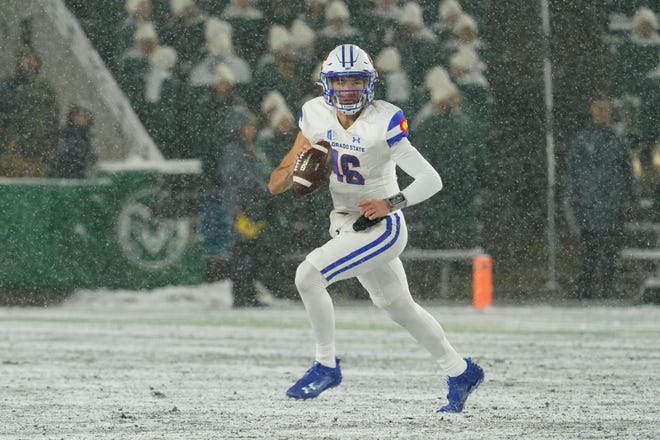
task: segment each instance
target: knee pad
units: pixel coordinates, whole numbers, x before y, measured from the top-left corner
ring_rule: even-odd
[[[325,281],[318,269],[306,260],[304,260],[298,267],[296,271],[295,284],[299,292],[304,292],[318,287],[325,288]]]

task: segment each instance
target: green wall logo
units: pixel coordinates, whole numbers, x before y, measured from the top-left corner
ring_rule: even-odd
[[[154,215],[154,209],[158,201],[158,195],[160,191],[158,188],[146,188],[131,195],[124,204],[119,215],[118,224],[118,238],[121,250],[130,261],[143,268],[151,270],[159,270],[164,269],[176,262],[183,256],[191,234],[190,220],[184,219],[169,219],[159,218]]]

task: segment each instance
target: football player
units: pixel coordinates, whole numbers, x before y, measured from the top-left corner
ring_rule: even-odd
[[[408,125],[402,110],[386,101],[374,100],[374,87],[378,76],[370,56],[355,44],[343,44],[332,50],[323,61],[319,78],[324,94],[303,104],[299,124],[300,131],[290,150],[270,176],[269,189],[275,195],[292,187],[293,166],[298,155],[310,148],[310,141],[325,140],[332,146],[333,168],[329,183],[333,206],[330,216],[330,240],[310,253],[297,268],[295,283],[309,317],[316,343],[315,359],[312,366],[286,393],[290,398],[305,399],[317,397],[322,391],[340,385],[342,376],[335,348],[335,328],[333,303],[326,287],[340,280],[356,277],[365,288],[374,304],[407,330],[437,360],[447,379],[448,389],[448,403],[437,412],[461,412],[468,396],[484,379],[483,369],[470,359],[461,357],[448,341],[440,324],[411,297],[400,255],[407,243],[407,229],[402,209],[426,200],[442,188],[441,178],[436,171],[408,140]],[[397,166],[413,178],[413,182],[403,190],[399,189],[395,170]]]

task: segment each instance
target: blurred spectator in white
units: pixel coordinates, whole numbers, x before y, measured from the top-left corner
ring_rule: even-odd
[[[266,125],[270,126],[271,122],[270,121],[273,114],[279,109],[287,109],[288,107],[287,103],[283,96],[280,92],[276,90],[272,90],[266,94],[261,103],[260,107],[263,120],[266,122]]]
[[[171,16],[165,27],[165,32],[162,39],[164,43],[173,47],[176,51],[179,57],[179,66],[183,73],[187,75],[192,66],[200,62],[205,53],[206,47],[205,32],[207,16],[198,8],[194,0],[170,0],[170,6]]]
[[[325,25],[325,10],[328,0],[304,0],[303,7],[304,5],[303,12],[298,15],[298,18],[302,20],[312,29],[316,32],[319,32]]]
[[[270,28],[269,37],[269,52],[262,56],[254,75],[253,85],[248,96],[248,103],[252,108],[257,110],[261,100],[270,90],[277,90],[283,95],[288,105],[295,107],[301,105],[300,101],[305,91],[300,85],[300,80],[297,75],[296,60],[292,51],[290,34],[286,27],[279,25],[274,25]]]
[[[252,0],[230,0],[230,4],[226,6],[221,15],[222,19],[229,20],[237,18],[241,18],[253,20],[258,19],[262,19],[263,15],[262,11],[255,7]]]
[[[463,10],[460,4],[457,0],[444,0],[439,4],[438,11],[438,20],[431,26],[433,30],[439,38],[441,42],[445,42],[453,37],[453,30],[459,18],[463,14]]]
[[[449,72],[451,77],[458,87],[460,92],[463,112],[467,114],[475,123],[483,124],[483,129],[487,131],[490,124],[491,111],[493,103],[493,97],[490,89],[490,85],[483,73],[486,67],[484,63],[480,60],[476,52],[470,46],[461,46],[457,52],[452,55],[449,61]]]
[[[369,7],[364,9],[360,18],[360,22],[362,26],[364,49],[369,53],[377,53],[384,47],[393,43],[395,31],[400,17],[402,13],[402,9],[398,6],[398,2],[394,0],[371,0],[368,5]]]
[[[426,92],[426,96],[429,97],[419,109],[412,119],[411,128],[411,132],[417,129],[427,118],[431,116],[433,112],[434,102],[445,98],[451,96],[460,94],[458,89],[452,81],[450,75],[444,67],[437,65],[428,70],[425,74],[424,85]],[[435,101],[433,98],[435,95]]]
[[[414,1],[409,1],[404,5],[396,31],[394,45],[398,48],[401,58],[401,64],[409,77],[412,87],[413,99],[420,99],[423,95],[423,82],[425,73],[433,64],[438,64],[439,42],[437,37],[424,23],[421,7]]]
[[[142,105],[144,94],[144,77],[151,67],[150,62],[150,58],[158,46],[159,41],[153,23],[143,23],[138,28],[134,35],[134,45],[124,52],[119,61],[117,80],[120,85],[134,107],[138,108]]]
[[[621,11],[609,9],[608,20],[608,30],[610,35],[615,37],[615,40],[618,40],[621,34],[626,33],[632,30],[632,18],[625,13]]]
[[[228,66],[221,64],[216,67],[216,74],[213,87],[205,88],[200,88],[201,93],[197,93],[191,106],[193,117],[186,133],[188,142],[199,150],[199,156],[202,162],[202,171],[203,183],[210,189],[217,187],[219,180],[218,172],[222,158],[222,149],[238,137],[240,129],[240,121],[246,112],[246,107],[242,98],[235,90],[235,78]]]
[[[480,35],[490,35],[489,31],[492,29],[491,24],[491,20],[493,9],[492,4],[496,2],[492,0],[460,0],[462,8],[468,15],[475,19],[479,26]]]
[[[49,172],[50,177],[60,178],[79,179],[89,177],[90,173],[98,158],[96,148],[91,131],[94,123],[94,118],[90,110],[80,105],[72,105],[69,109],[64,125],[60,132],[55,153]]]
[[[377,56],[375,60],[375,66],[379,75],[379,81],[385,85],[377,89],[376,96],[377,99],[383,99],[396,105],[402,109],[407,116],[412,109],[410,107],[411,89],[410,82],[405,71],[401,69],[401,60],[399,52],[395,47],[385,47]]]
[[[250,83],[252,79],[252,72],[249,63],[243,58],[234,53],[232,38],[233,32],[233,27],[228,22],[220,20],[216,18],[211,18],[207,21],[206,34],[207,54],[200,63],[194,66],[190,72],[188,79],[190,85],[197,87],[200,86],[208,86],[212,85],[215,79],[216,68],[219,64],[223,64],[227,65],[234,75],[236,81],[236,85],[243,93]]]
[[[447,111],[457,112],[460,107],[459,90],[453,82],[449,74],[445,68],[440,66],[435,66],[427,72],[425,82],[431,95],[431,104],[435,107],[434,112],[439,113],[443,113]]]
[[[325,25],[318,34],[318,40],[319,50],[325,55],[339,45],[349,43],[361,45],[361,35],[359,31],[351,25],[351,15],[347,6],[342,0],[333,0],[327,6],[325,12]]]
[[[292,112],[286,107],[281,105],[277,105],[270,114],[268,121],[272,133],[272,137],[259,137],[256,145],[258,150],[263,153],[271,170],[277,167],[283,154],[285,154],[293,143],[297,134],[297,127],[296,120]]]
[[[272,138],[274,135],[274,131],[271,127],[271,119],[274,113],[280,108],[284,109],[288,108],[286,101],[280,92],[276,90],[272,90],[265,95],[261,102],[260,109],[260,118],[262,122],[262,125],[257,135],[257,140],[260,141],[266,138]]]
[[[633,28],[627,39],[618,48],[616,60],[615,92],[617,96],[629,95],[639,97],[642,91],[640,88],[647,74],[659,64],[660,38],[657,31],[658,27],[657,17],[651,9],[643,7],[638,9],[633,18]]]
[[[138,110],[138,114],[145,127],[166,158],[194,158],[193,152],[187,150],[189,143],[181,141],[180,133],[183,129],[182,121],[180,116],[185,110],[185,96],[186,92],[185,85],[177,71],[177,61],[178,57],[176,51],[171,46],[159,46],[150,57],[151,68],[145,75],[144,101]]]
[[[468,47],[474,50],[482,61],[487,65],[489,64],[489,56],[486,45],[479,37],[477,23],[472,17],[466,14],[462,14],[458,19],[453,30],[453,37],[444,42],[442,46],[443,55],[446,65],[450,57],[462,47]]]
[[[206,43],[208,49],[208,44],[212,41],[214,36],[218,34],[227,34],[233,37],[233,29],[232,25],[228,22],[219,18],[210,16],[205,23],[205,32],[204,34]]]
[[[120,56],[126,50],[132,46],[132,40],[136,31],[142,24],[153,23],[155,28],[159,28],[153,20],[153,11],[152,0],[126,0],[125,6],[127,14],[120,24],[115,36],[116,50],[117,55]]]
[[[244,59],[247,60],[251,67],[254,67],[260,56],[265,50],[265,42],[262,36],[268,25],[264,18],[263,12],[255,6],[254,0],[231,0],[229,5],[225,9],[220,17],[231,24],[234,31],[233,40],[237,54]]]
[[[452,77],[459,85],[463,83],[468,84],[476,84],[484,88],[488,88],[489,84],[483,73],[487,67],[482,61],[474,49],[469,46],[460,46],[458,50],[450,57],[449,61],[450,73]]]
[[[291,44],[296,65],[296,70],[295,74],[299,81],[299,85],[302,89],[302,95],[314,95],[315,89],[314,83],[308,80],[321,60],[326,55],[321,53],[317,48],[317,40],[316,33],[303,21],[299,19],[295,19],[290,28],[290,36]]]
[[[319,51],[317,51],[317,37],[315,31],[308,26],[302,19],[295,19],[292,23],[289,31],[290,33],[292,49],[298,61],[306,61],[315,63],[319,60],[311,60],[308,58],[313,58],[319,56]]]
[[[163,94],[167,82],[176,79],[174,71],[177,64],[178,56],[174,48],[167,46],[159,46],[153,53],[150,58],[150,69],[145,76],[145,101],[152,104],[162,102]]]

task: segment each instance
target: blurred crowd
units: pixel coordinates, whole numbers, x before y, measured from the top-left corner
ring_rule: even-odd
[[[60,128],[60,112],[54,88],[45,80],[39,77],[41,66],[41,59],[35,51],[26,46],[17,55],[14,74],[0,81],[0,176],[11,177],[45,177],[82,178],[88,176],[97,160],[97,152],[93,144],[91,133],[94,118],[89,110],[79,105],[73,105],[69,108],[62,126]]]
[[[660,188],[658,180],[658,169],[660,165],[660,39],[658,32],[658,20],[656,12],[660,7],[660,2],[655,2],[655,10],[643,5],[635,10],[632,16],[627,16],[621,12],[611,14],[609,26],[609,38],[612,56],[613,84],[611,92],[614,108],[619,115],[614,125],[617,133],[631,149],[636,176],[640,179],[640,190],[658,200]]]
[[[488,166],[493,119],[489,69],[493,57],[486,37],[490,2],[477,0],[381,0],[359,1],[323,0],[66,0],[133,106],[144,125],[166,158],[200,158],[203,170],[202,224],[207,255],[239,254],[244,266],[258,275],[275,254],[296,254],[316,245],[325,234],[325,215],[330,198],[322,191],[302,200],[290,194],[267,196],[267,176],[290,147],[297,133],[296,114],[304,101],[321,93],[316,83],[322,58],[336,45],[349,42],[363,47],[373,58],[380,77],[375,96],[401,107],[410,121],[412,143],[434,164],[448,185],[433,201],[408,210],[412,246],[424,248],[464,248],[481,244],[479,233],[479,208],[489,189],[483,177]],[[632,168],[649,191],[657,191],[659,162],[660,39],[656,14],[657,2],[644,2],[630,11],[631,2],[610,1],[610,35],[616,78],[613,89],[606,91],[616,110],[631,117],[618,119],[617,134],[631,150]],[[3,119],[3,157],[34,157],[42,164],[13,166],[3,159],[0,175],[72,176],[73,151],[69,160],[53,160],[61,151],[87,150],[80,175],[95,156],[88,134],[94,118],[81,106],[72,109],[61,129],[51,88],[27,69],[21,54],[15,76],[0,84],[0,115]],[[276,284],[272,269],[263,273],[264,283]],[[262,251],[257,255],[250,249],[254,240],[260,240]],[[87,117],[81,126],[77,111]]]

